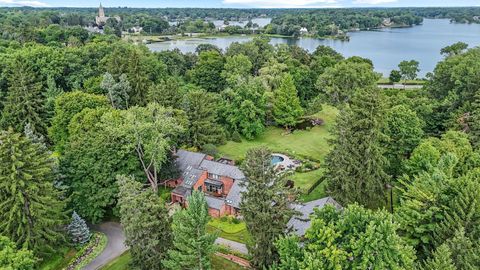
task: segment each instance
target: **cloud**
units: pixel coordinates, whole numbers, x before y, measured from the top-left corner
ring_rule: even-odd
[[[45,7],[50,6],[46,3],[34,0],[0,0],[0,6],[22,6],[41,7]]]
[[[304,7],[308,8],[333,7],[337,7],[337,0],[223,0],[223,4],[232,4],[248,6],[268,8],[299,8]]]
[[[352,2],[354,3],[352,4],[362,4],[375,5],[379,4],[390,3],[397,2],[397,0],[356,0]]]

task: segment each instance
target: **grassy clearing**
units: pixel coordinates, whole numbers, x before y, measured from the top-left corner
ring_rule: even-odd
[[[46,260],[40,265],[39,269],[44,270],[53,270],[62,269],[66,267],[69,263],[75,256],[77,252],[75,249],[66,247],[65,247],[58,249],[59,251],[58,253],[54,255],[50,258]]]
[[[236,220],[232,217],[224,217],[220,218],[215,218],[210,221],[207,226],[207,231],[211,233],[217,233],[219,237],[238,242],[243,243],[247,243],[251,238],[251,237],[246,228],[246,224],[242,221]]]
[[[302,194],[299,199],[299,200],[303,202],[307,202],[312,201],[317,199],[326,197],[327,195],[325,188],[326,189],[327,182],[325,181],[324,181],[318,185],[310,194]]]
[[[131,255],[129,251],[127,251],[100,269],[103,270],[127,270],[129,269],[128,266],[131,260]]]
[[[290,134],[286,134],[285,130],[277,127],[268,127],[265,132],[254,140],[242,140],[242,142],[236,142],[230,141],[224,145],[218,147],[220,154],[238,161],[244,160],[247,151],[251,148],[261,146],[267,146],[274,152],[280,152],[295,157],[302,157],[322,163],[330,148],[328,141],[331,137],[329,132],[334,124],[338,110],[332,106],[324,105],[323,110],[314,116],[324,120],[325,124],[321,126],[316,126],[309,130],[302,130],[296,131]],[[296,173],[290,177],[295,182],[295,186],[300,188],[305,193],[321,176],[323,172],[321,169],[304,173]],[[316,199],[320,197],[314,197],[325,194],[321,192],[316,192],[307,198]]]
[[[108,264],[101,268],[101,270],[126,270],[130,269],[129,264],[131,260],[131,256],[130,252],[127,251],[120,256],[115,259]],[[240,266],[223,258],[216,256],[212,256],[212,269],[217,270],[234,270],[245,269]]]

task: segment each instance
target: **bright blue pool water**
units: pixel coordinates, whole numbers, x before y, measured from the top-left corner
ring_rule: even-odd
[[[280,156],[274,155],[272,155],[271,164],[274,165],[283,161],[284,161],[284,158]]]

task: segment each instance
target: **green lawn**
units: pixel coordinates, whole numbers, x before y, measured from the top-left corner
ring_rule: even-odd
[[[331,106],[323,105],[323,110],[314,116],[324,120],[325,124],[321,126],[314,127],[309,130],[302,130],[296,131],[291,134],[286,134],[285,130],[277,127],[268,127],[263,134],[253,140],[244,140],[239,143],[230,141],[223,145],[218,147],[220,154],[238,161],[244,160],[247,150],[253,147],[264,146],[268,147],[274,152],[279,152],[289,154],[294,157],[297,156],[317,161],[322,162],[330,149],[329,145],[327,141],[331,138],[330,131],[335,121],[338,110]],[[321,176],[323,172],[321,169],[304,173],[296,173],[290,177],[295,182],[295,186],[300,188],[304,192],[310,188]],[[314,192],[307,198],[317,199],[325,194],[322,192]]]
[[[229,141],[224,145],[217,147],[221,154],[236,160],[243,160],[247,151],[252,147],[265,146],[269,147],[272,151],[308,157],[315,160],[322,161],[325,156],[329,151],[329,147],[327,141],[330,137],[329,131],[333,124],[337,113],[337,109],[330,106],[324,105],[323,110],[314,116],[321,118],[326,122],[323,126],[314,127],[310,130],[302,130],[296,131],[287,135],[284,129],[276,127],[268,127],[265,132],[253,140],[244,140],[240,143]]]
[[[299,200],[303,202],[307,202],[312,201],[317,199],[326,197],[327,195],[326,191],[325,190],[327,182],[328,181],[324,181],[318,185],[310,194],[302,194],[299,199]]]
[[[100,269],[102,270],[128,270],[128,264],[130,263],[131,257],[130,252],[127,251],[120,256],[115,259],[105,266]]]
[[[43,262],[40,266],[39,269],[44,270],[56,270],[65,268],[69,263],[75,256],[77,251],[72,248],[64,247],[59,249],[59,252]]]
[[[103,270],[127,270],[129,269],[128,265],[130,262],[131,258],[130,251],[129,253],[128,251],[123,254],[115,259],[105,266],[100,269]],[[216,256],[212,256],[212,269],[215,270],[234,270],[245,269],[240,266],[221,257]]]
[[[242,243],[248,242],[251,237],[246,228],[246,224],[244,222],[240,222],[236,224],[230,221],[224,221],[220,218],[215,218],[210,221],[207,226],[207,231],[211,233],[215,232],[220,237],[230,240]]]

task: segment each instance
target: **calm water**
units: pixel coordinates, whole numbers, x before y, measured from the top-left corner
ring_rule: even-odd
[[[420,76],[424,76],[428,72],[433,71],[436,64],[441,58],[440,49],[453,43],[460,41],[466,42],[471,47],[480,46],[480,24],[451,24],[449,20],[437,19],[425,19],[423,25],[408,28],[386,29],[375,31],[366,31],[350,33],[350,41],[328,40],[309,38],[292,39],[288,38],[271,38],[271,44],[295,44],[302,47],[311,52],[319,45],[326,45],[330,46],[347,57],[352,56],[359,56],[371,59],[375,66],[375,70],[387,76],[392,69],[395,69],[400,61],[414,59],[420,62]],[[247,42],[252,37],[242,36],[230,36],[210,39],[195,39],[172,41],[149,44],[149,48],[153,51],[171,50],[178,47],[182,52],[194,52],[198,45],[204,43],[211,43],[225,50],[233,42]]]

